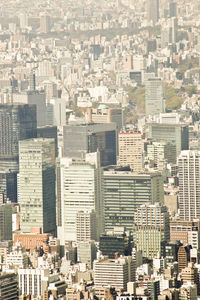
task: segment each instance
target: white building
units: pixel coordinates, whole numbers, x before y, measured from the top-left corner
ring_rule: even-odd
[[[40,268],[34,269],[26,269],[20,268],[22,269],[18,269],[18,277],[19,291],[19,295],[31,295],[34,297],[42,297],[44,292],[47,288],[48,287],[49,273],[49,269],[38,269]]]
[[[153,115],[157,115],[165,112],[165,103],[164,86],[162,81],[158,78],[150,78],[152,79],[148,79],[145,84],[145,102],[146,116]]]
[[[200,151],[191,151],[182,151],[178,158],[179,176],[179,200],[180,218],[183,220],[191,220],[200,218],[200,204],[199,206],[200,198]]]
[[[48,100],[47,101],[47,106],[46,110],[47,112],[46,121],[47,125],[60,126],[66,125],[66,102],[64,99],[60,98],[56,98]]]
[[[20,244],[16,244],[18,245],[13,246],[13,249],[11,253],[7,254],[6,261],[6,265],[7,267],[22,268],[27,268],[28,266],[28,258],[27,254],[23,251],[23,249]]]
[[[90,211],[95,210],[97,218],[97,227],[99,232],[101,232],[103,227],[103,209],[102,202],[101,179],[101,173],[99,157],[99,153],[91,153],[86,155],[86,159],[70,159],[65,157],[60,159],[60,184],[58,181],[57,185],[60,189],[60,199],[57,199],[58,203],[58,211],[60,211],[60,226],[58,226],[58,236],[61,242],[61,245],[65,245],[65,241],[76,241],[76,219],[78,211]]]

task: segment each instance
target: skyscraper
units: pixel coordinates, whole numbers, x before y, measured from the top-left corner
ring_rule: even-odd
[[[61,158],[59,167],[60,171],[60,175],[58,174],[57,180],[60,180],[60,184],[57,183],[57,189],[60,189],[60,198],[57,199],[58,203],[59,217],[58,236],[60,239],[61,245],[65,245],[65,241],[76,241],[76,230],[77,214],[81,211],[90,211],[94,210],[96,212],[97,220],[96,228],[98,229],[98,235],[103,229],[103,216],[102,218],[103,210],[102,202],[101,179],[101,171],[99,163],[99,153],[92,153],[87,155],[85,159],[79,159]]]
[[[153,115],[158,115],[165,112],[165,101],[164,88],[162,80],[159,78],[151,78],[147,80],[145,84],[145,102],[146,116]]]
[[[192,221],[194,219],[200,219],[200,151],[187,151],[182,151],[178,158],[179,176],[179,200],[180,218],[183,220],[188,220]]]
[[[107,123],[103,124],[96,123],[92,124],[79,124],[69,125],[63,126],[63,142],[64,156],[71,157],[79,157],[79,158],[83,157],[83,154],[95,152],[99,149],[100,155],[100,159],[102,167],[103,166],[116,164],[116,125],[113,123]]]
[[[135,172],[141,172],[143,168],[143,160],[144,144],[142,138],[142,136],[140,132],[120,132],[118,137],[119,149],[119,155],[118,164],[122,166],[127,166],[129,165],[134,171]]]
[[[169,218],[169,214],[167,210],[167,207],[163,206],[158,203],[154,205],[148,204],[138,207],[136,212],[134,216],[134,242],[138,250],[142,250],[143,256],[151,259],[155,257],[159,254],[161,254],[161,250],[162,242],[169,241],[170,235]]]
[[[51,28],[51,19],[49,15],[41,15],[40,18],[40,32],[43,33],[49,33],[49,32]]]
[[[36,117],[36,107],[33,105],[9,105],[0,105],[0,168],[4,170],[6,169],[15,171],[18,170],[18,141],[23,140],[36,137],[37,133],[36,128],[37,128]]]
[[[12,240],[12,208],[11,204],[4,204],[0,205],[0,241]]]
[[[43,233],[56,233],[56,207],[55,184],[55,147],[53,139],[47,139],[37,138],[23,141],[20,141],[19,148],[19,191],[18,193],[21,212],[21,232],[30,232],[32,227],[40,227]]]
[[[152,139],[158,142],[165,141],[176,146],[176,156],[180,155],[181,150],[188,150],[189,148],[189,132],[188,125],[183,124],[179,123],[180,124],[164,123],[159,123],[154,122],[150,123],[147,123],[148,130],[147,134],[148,138]],[[172,151],[174,152],[173,148],[172,146]]]
[[[158,22],[159,18],[159,0],[147,0],[147,19],[150,23],[151,21],[153,25]]]
[[[129,168],[117,168],[110,167],[104,168],[103,177],[103,189],[104,217],[104,222],[105,230],[112,230],[116,226],[120,226],[125,227],[126,230],[132,230],[133,226],[133,220],[134,214],[139,206],[148,202],[152,203],[158,202],[162,203],[163,199],[163,181],[161,173],[141,173],[139,174],[131,172]]]

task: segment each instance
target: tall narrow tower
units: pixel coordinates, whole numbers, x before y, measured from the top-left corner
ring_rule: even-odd
[[[21,213],[21,232],[30,232],[32,227],[40,227],[42,232],[55,234],[56,230],[56,207],[55,184],[55,149],[54,140],[52,139],[35,138],[35,139],[20,141],[19,146],[19,196],[18,194]]]
[[[178,158],[179,176],[179,200],[180,218],[183,220],[191,220],[200,218],[200,151],[191,151],[182,151]]]
[[[147,0],[147,19],[148,21],[153,23],[153,25],[158,22],[159,18],[159,0]]]

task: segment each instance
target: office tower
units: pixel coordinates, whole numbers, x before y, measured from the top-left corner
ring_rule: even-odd
[[[148,22],[151,22],[153,26],[154,25],[158,22],[159,18],[159,0],[147,0],[147,18]]]
[[[153,115],[158,115],[165,112],[165,99],[164,86],[162,80],[159,78],[149,78],[145,83],[145,104],[146,116]]]
[[[143,169],[143,162],[144,144],[141,133],[139,132],[129,132],[127,131],[123,132],[124,131],[120,132],[118,137],[119,149],[118,165],[123,166],[130,166],[133,171],[136,172],[141,172]]]
[[[147,157],[149,161],[152,165],[158,169],[163,169],[163,165],[165,161],[169,163],[171,163],[175,164],[176,162],[176,147],[174,144],[166,142],[152,142],[152,144],[148,145],[147,146]],[[158,167],[160,166],[161,168]]]
[[[96,219],[96,215],[95,211],[79,211],[76,215],[76,240],[77,242],[93,240],[97,240],[97,231],[96,224],[97,226]]]
[[[87,122],[90,123],[115,123],[117,131],[120,131],[123,125],[123,113],[121,108],[111,108],[104,104],[101,104],[97,107],[99,108],[89,108],[87,114]]]
[[[120,255],[124,255],[126,256],[131,255],[132,251],[132,237],[129,233],[125,234],[124,228],[117,227],[112,231],[108,231],[100,236],[99,247],[99,249],[104,256],[108,256],[108,258],[113,258],[115,257],[115,253],[117,253]]]
[[[114,227],[119,226],[125,227],[126,230],[132,230],[133,226],[133,217],[136,210],[139,206],[148,202],[152,203],[159,202],[163,203],[163,179],[160,173],[144,173],[136,174],[132,172],[127,168],[105,168],[103,174],[103,186],[104,208],[104,222],[106,231],[113,230]]]
[[[40,32],[43,33],[49,33],[51,28],[51,21],[50,16],[46,15],[41,15],[40,18]]]
[[[172,1],[169,3],[169,16],[170,18],[175,17],[177,17],[177,3]]]
[[[43,233],[50,233],[55,234],[56,230],[56,207],[55,184],[55,149],[54,140],[52,139],[35,138],[30,140],[20,141],[19,146],[19,187],[18,194],[21,213],[21,232],[30,232],[32,227],[40,227]]]
[[[0,105],[0,168],[4,171],[2,172],[17,171],[18,169],[18,141],[23,140],[30,138],[36,137],[36,110],[35,106],[31,105]]]
[[[57,84],[52,81],[48,80],[47,80],[43,82],[44,86],[44,90],[46,95],[46,99],[49,100],[55,98],[59,97],[58,96]]]
[[[179,200],[180,218],[183,220],[188,220],[192,221],[194,219],[199,219],[200,217],[200,160],[200,151],[191,151],[182,151],[178,158],[179,176]]]
[[[183,220],[171,220],[170,223],[170,241],[174,242],[175,241],[179,240],[184,244],[182,245],[187,245],[191,242],[193,243],[193,247],[194,246],[196,239],[196,244],[198,244],[198,238],[200,230],[200,221],[198,220],[187,221]],[[196,247],[194,247],[194,248],[198,248]],[[192,237],[193,235],[193,239]]]
[[[4,204],[0,205],[0,241],[12,240],[12,208],[11,204]]]
[[[135,245],[138,250],[142,250],[143,256],[151,259],[155,257],[159,254],[161,255],[161,250],[163,242],[169,241],[170,235],[169,218],[169,214],[166,207],[156,203],[155,205],[149,204],[143,205],[137,208],[137,210],[134,216],[134,229],[133,240]]]
[[[17,172],[13,172],[5,169],[5,170],[0,171],[0,204],[5,203],[8,201],[15,202],[17,202]]]
[[[66,103],[65,99],[59,98],[55,98],[57,99],[51,99],[47,100],[46,107],[47,114],[46,117],[46,124],[52,126],[61,126],[66,125]]]
[[[24,29],[28,27],[28,18],[26,14],[21,14],[19,15],[20,27],[22,29]]]
[[[0,277],[0,291],[1,299],[4,300],[14,300],[18,299],[18,286],[17,275],[13,273],[7,274],[1,274]]]
[[[178,250],[178,271],[181,272],[182,270],[183,269],[187,267],[188,265],[189,260],[190,262],[190,251],[192,247],[189,245],[187,246],[180,246]]]
[[[57,135],[57,127],[55,126],[43,126],[41,127],[37,127],[37,137],[40,138],[52,138],[54,139],[55,147],[55,153],[56,157],[58,156]]]
[[[175,43],[177,42],[178,28],[178,21],[176,17],[173,17],[170,21],[170,41],[171,43]]]
[[[101,175],[101,171],[99,161],[99,153],[91,153],[86,155],[86,159],[77,159],[61,158],[59,167],[60,171],[60,175],[56,179],[61,181],[57,185],[60,192],[60,197],[57,197],[58,213],[59,213],[58,236],[61,242],[61,245],[65,245],[65,241],[76,241],[76,227],[77,213],[81,211],[90,211],[94,210],[96,214],[96,227],[98,230],[97,235],[103,231],[103,211],[102,198]]]
[[[49,80],[54,78],[54,72],[53,63],[49,60],[45,59],[45,60],[40,61],[38,65],[38,69],[36,70],[36,74],[39,79],[41,80],[45,80],[46,83],[46,80]],[[46,84],[45,85],[46,87]]]
[[[32,91],[36,91],[36,77],[34,72],[30,72],[32,73],[29,75],[29,90]]]
[[[69,157],[83,157],[84,154],[89,153],[96,152],[97,148],[100,153],[100,160],[102,166],[111,165],[116,165],[116,125],[112,123],[107,123],[103,124],[85,124],[77,125],[79,124],[69,125],[63,126],[63,148],[64,156]]]
[[[36,105],[37,119],[37,126],[45,126],[46,124],[46,110],[45,93],[32,90],[33,91],[29,90],[30,91],[25,91],[17,93],[13,93],[13,103],[16,104],[32,104]]]
[[[77,248],[78,262],[80,262],[85,263],[88,267],[88,268],[92,269],[93,265],[93,261],[96,259],[97,249],[97,248],[94,241],[82,241],[77,243]]]
[[[183,124],[161,123],[151,122],[153,123],[147,123],[148,132],[147,133],[147,137],[154,140],[154,141],[159,142],[165,141],[172,144],[176,146],[176,156],[180,155],[181,150],[188,150],[189,148],[189,140],[188,125]]]
[[[117,256],[116,259],[109,259],[95,260],[94,263],[94,281],[95,289],[100,287],[104,287],[109,286],[114,288],[118,291],[127,289],[127,283],[134,280],[135,278],[135,272],[134,263],[132,259],[132,257],[123,257],[123,256],[119,258]]]

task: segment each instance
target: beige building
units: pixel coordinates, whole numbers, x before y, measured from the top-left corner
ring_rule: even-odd
[[[141,172],[143,168],[143,161],[144,143],[142,139],[142,136],[140,132],[120,132],[118,137],[119,145],[119,152],[118,165],[122,166],[126,166],[129,165],[134,171],[135,172]]]
[[[96,220],[96,214],[94,210],[92,211],[79,211],[76,215],[76,241],[79,242],[92,240],[96,240],[97,239]]]
[[[127,289],[127,283],[131,281],[133,282],[135,269],[134,264],[132,257],[122,257],[115,259],[111,259],[95,260],[94,263],[94,279],[95,289],[101,287],[109,287],[107,286],[113,287],[117,290]]]

